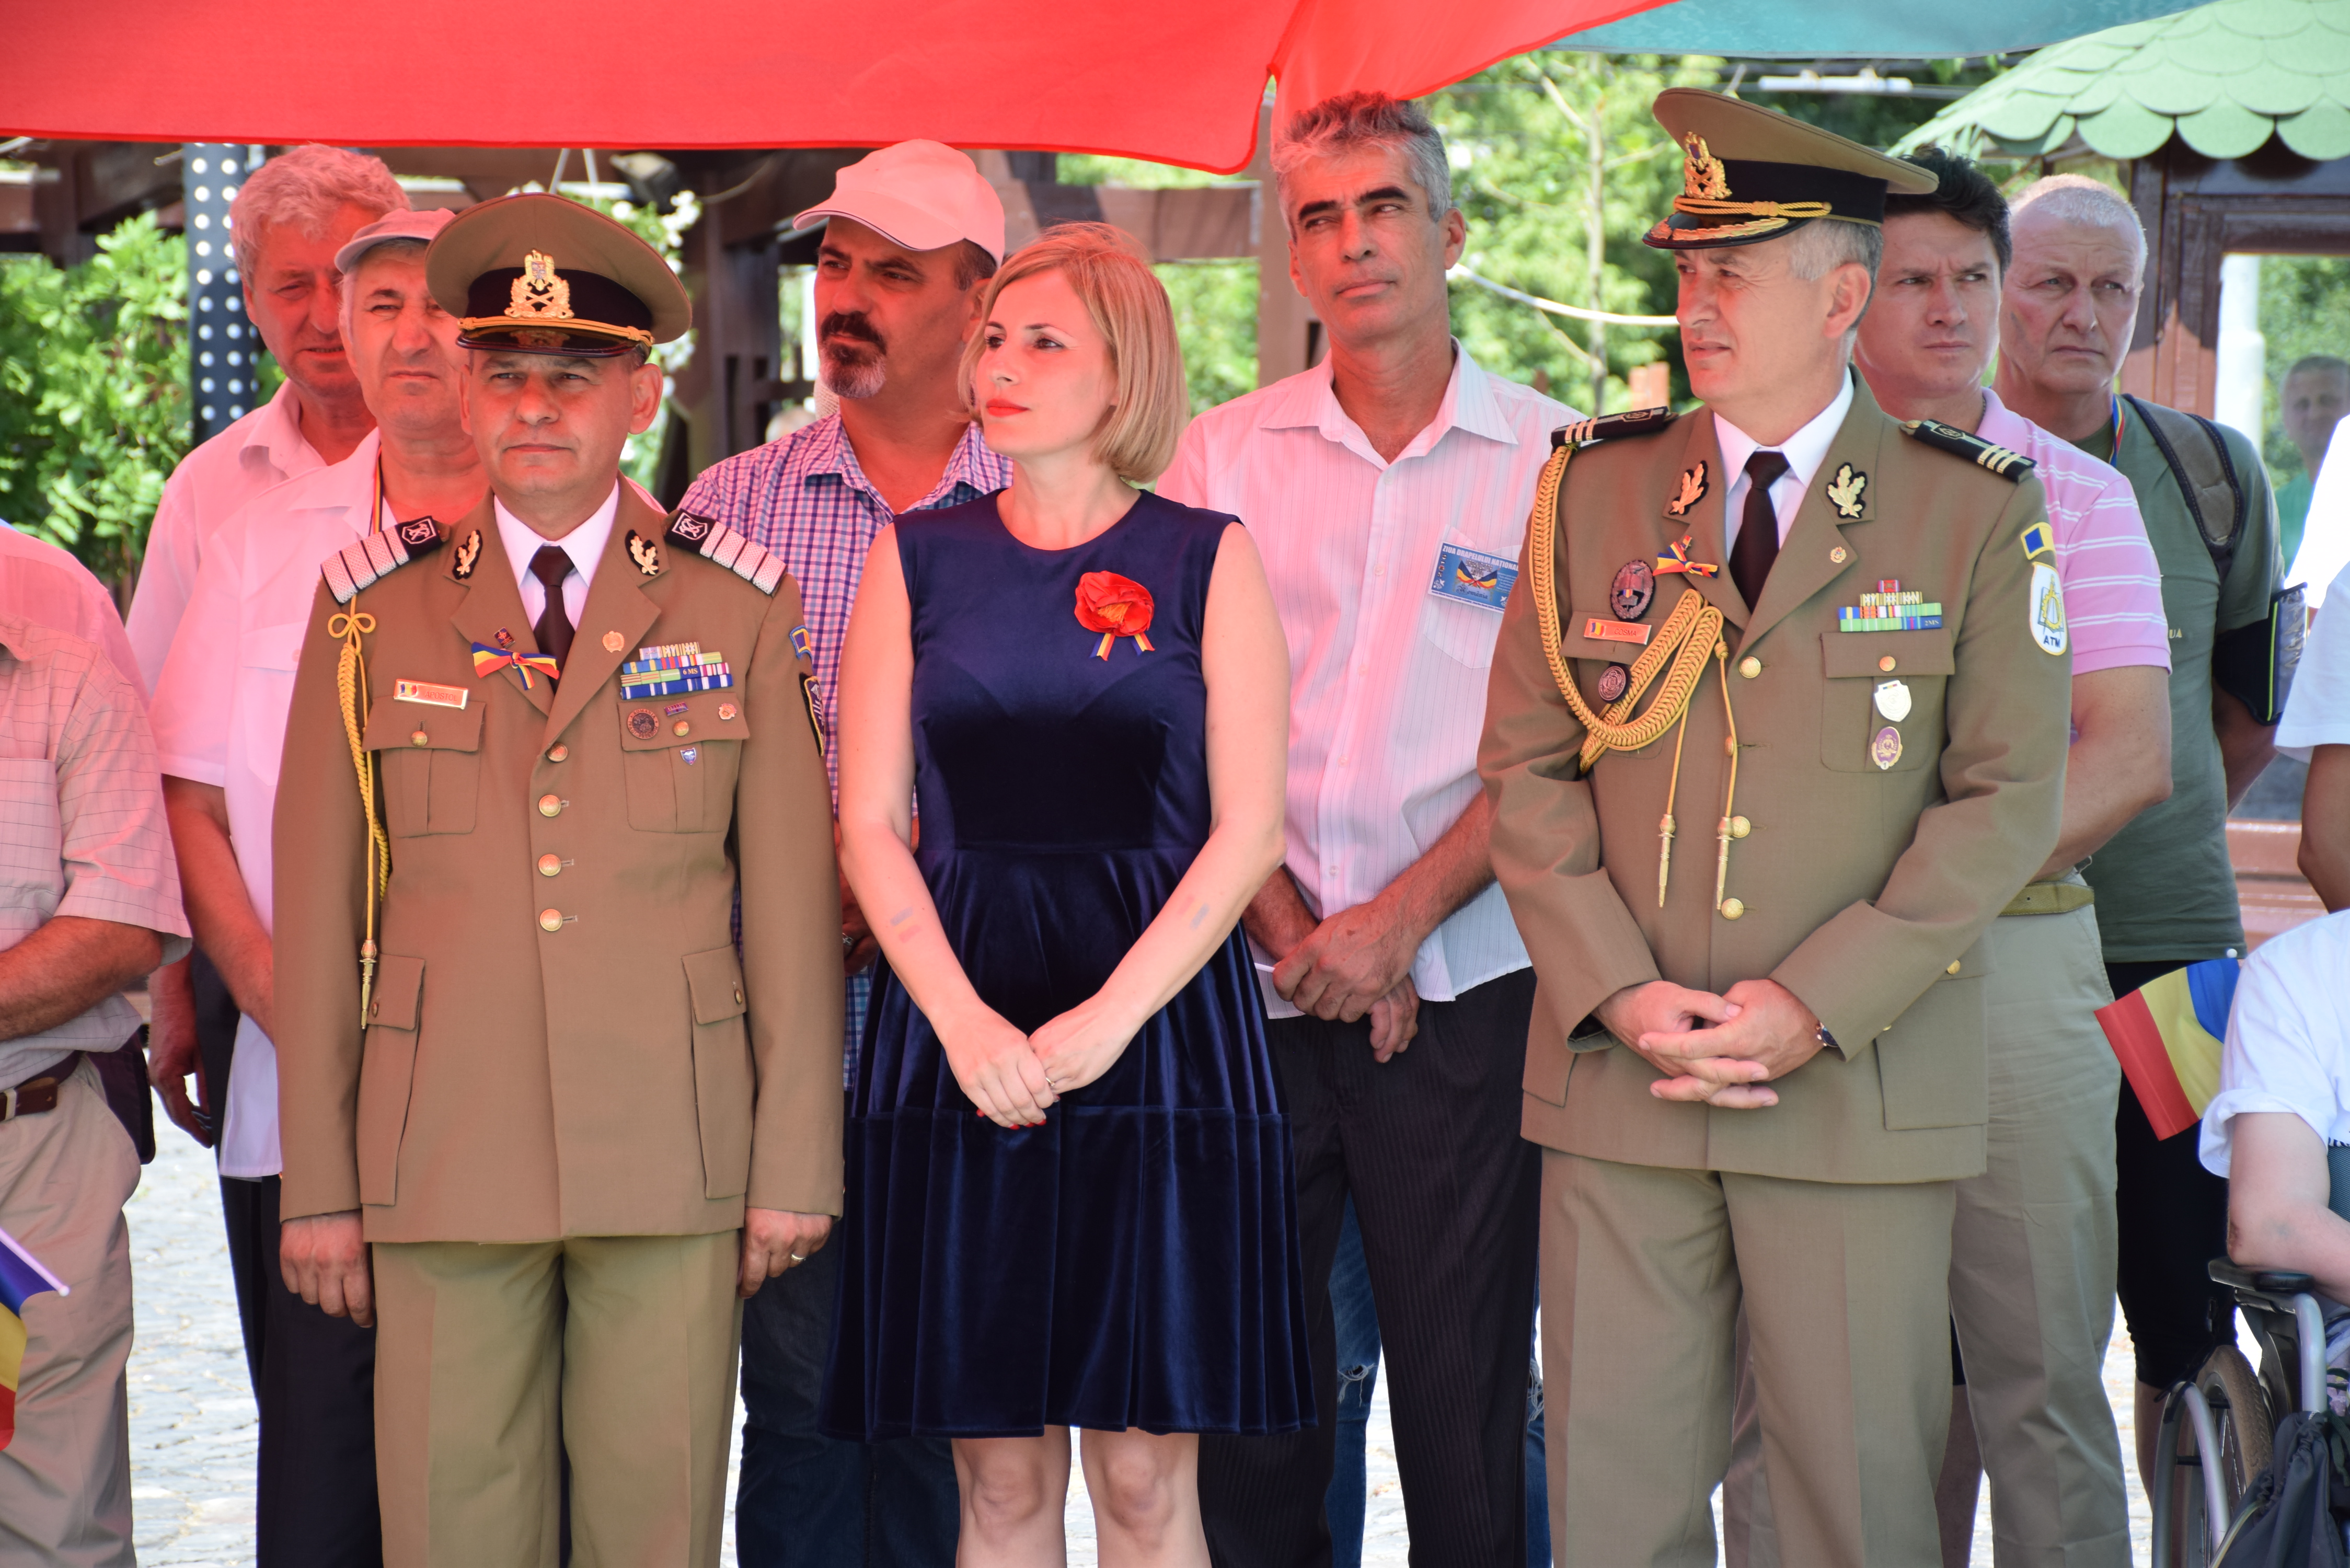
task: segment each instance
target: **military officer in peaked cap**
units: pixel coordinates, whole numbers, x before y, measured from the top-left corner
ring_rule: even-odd
[[[1617,416],[1565,431],[1541,488],[1492,670],[1481,766],[1497,807],[1492,858],[1539,976],[1524,1084],[1524,1135],[1544,1147],[1542,1289],[1554,1542],[1561,1563],[1700,1563],[1714,1560],[1708,1500],[1729,1459],[1734,1324],[1742,1307],[1751,1335],[1770,1492],[1784,1561],[1816,1565],[1937,1562],[1933,1490],[1950,1400],[1946,1285],[1955,1180],[1983,1168],[1987,1085],[1979,936],[2055,844],[2070,661],[2037,480],[1970,436],[1888,419],[1848,368],[1854,331],[1872,288],[1887,191],[1930,192],[1930,174],[1780,115],[1708,92],[1669,89],[1654,109],[1684,154],[1685,189],[1647,242],[1673,253],[1694,412]]]
[[[654,417],[662,378],[646,353],[686,328],[688,300],[660,256],[601,214],[555,196],[522,195],[467,209],[433,241],[426,280],[472,349],[462,404],[493,493],[467,517],[399,521],[326,562],[300,655],[276,823],[277,1010],[287,1282],[329,1311],[379,1320],[378,1454],[389,1563],[554,1566],[561,1458],[568,1454],[574,1560],[592,1563],[717,1563],[741,1297],[822,1243],[840,1197],[838,916],[826,775],[810,724],[796,588],[765,551],[705,519],[663,517],[618,472],[623,441]],[[740,950],[729,930],[739,880]]]

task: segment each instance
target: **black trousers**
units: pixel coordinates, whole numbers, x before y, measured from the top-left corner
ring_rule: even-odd
[[[1266,1030],[1292,1120],[1317,1426],[1272,1438],[1203,1438],[1200,1463],[1201,1502],[1212,1559],[1221,1568],[1326,1568],[1332,1552],[1325,1508],[1336,1440],[1336,1339],[1328,1284],[1347,1197],[1354,1198],[1386,1357],[1393,1428],[1416,1568],[1522,1568],[1524,1563],[1523,1445],[1538,1241],[1539,1154],[1520,1137],[1523,1058],[1534,983],[1531,969],[1480,985],[1452,1002],[1422,1002],[1418,1037],[1384,1066],[1371,1057],[1368,1022],[1272,1021]]]
[[[374,1333],[309,1305],[285,1286],[279,1262],[279,1178],[220,1178],[224,1217],[246,1355],[260,1415],[255,1539],[257,1568],[380,1568],[382,1561],[373,1430]],[[194,974],[198,1040],[215,1128],[225,1102],[237,1012],[201,953]]]

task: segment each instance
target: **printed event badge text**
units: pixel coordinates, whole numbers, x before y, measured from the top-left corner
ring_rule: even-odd
[[[1513,561],[1475,552],[1448,542],[1441,546],[1429,592],[1497,612],[1502,610],[1519,573]]]

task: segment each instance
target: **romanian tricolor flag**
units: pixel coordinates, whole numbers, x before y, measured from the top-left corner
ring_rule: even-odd
[[[2235,957],[2199,961],[2161,976],[2095,1012],[2157,1137],[2168,1138],[2196,1125],[2217,1092],[2222,1047],[2241,965]]]
[[[24,1303],[29,1297],[47,1290],[68,1295],[71,1291],[4,1230],[0,1230],[0,1449],[5,1449],[14,1437],[16,1397],[27,1336],[23,1319]]]

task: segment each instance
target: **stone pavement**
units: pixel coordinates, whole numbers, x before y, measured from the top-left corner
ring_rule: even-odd
[[[247,1568],[253,1562],[255,1418],[243,1353],[211,1158],[174,1127],[161,1124],[158,1152],[129,1209],[137,1296],[137,1339],[129,1371],[136,1540],[141,1563],[151,1568]],[[1382,1376],[1370,1418],[1366,1568],[1403,1568],[1409,1542]],[[1067,1515],[1069,1560],[1074,1568],[1095,1568],[1093,1521],[1080,1474],[1074,1476]],[[2124,1454],[2131,1454],[2131,1369],[2126,1347],[2108,1354],[2106,1381],[2120,1422]],[[2134,1475],[2131,1480],[2132,1527],[2141,1562],[2147,1551],[2148,1515]],[[1987,1507],[1980,1513],[1973,1562],[1984,1568],[1992,1563]],[[724,1562],[733,1561],[731,1507]]]

